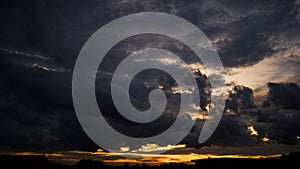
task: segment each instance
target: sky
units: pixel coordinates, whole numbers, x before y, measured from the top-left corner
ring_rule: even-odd
[[[194,0],[188,1],[172,0],[93,0],[89,1],[77,0],[70,1],[32,0],[2,0],[0,7],[0,86],[0,153],[37,153],[46,153],[50,159],[71,161],[86,157],[103,160],[110,164],[127,161],[135,163],[151,163],[187,161],[192,159],[212,157],[269,157],[300,150],[300,7],[300,0],[256,0],[252,1],[240,0]],[[161,12],[178,16],[192,23],[205,33],[218,53],[226,73],[227,98],[224,113],[219,125],[214,133],[206,142],[199,144],[198,138],[209,111],[211,92],[209,78],[203,65],[192,50],[180,41],[162,35],[152,34],[137,35],[126,39],[117,44],[108,52],[97,70],[95,91],[98,105],[106,120],[115,130],[129,136],[142,138],[157,135],[172,125],[178,113],[180,96],[184,91],[179,90],[175,80],[166,72],[155,70],[148,70],[137,75],[130,84],[130,98],[133,105],[140,110],[147,110],[150,106],[148,96],[153,89],[161,89],[166,93],[168,106],[162,115],[155,121],[145,124],[135,123],[121,116],[114,105],[110,91],[110,85],[113,73],[120,62],[129,55],[139,50],[149,48],[159,48],[173,52],[186,62],[193,72],[199,88],[200,102],[199,115],[189,117],[196,120],[192,129],[178,145],[157,145],[149,143],[137,149],[131,149],[125,146],[115,153],[108,153],[92,141],[83,130],[76,116],[72,99],[72,76],[75,63],[81,49],[90,36],[101,27],[117,18],[139,12]],[[119,156],[122,151],[137,157],[137,152],[144,153],[140,159],[132,159]],[[147,153],[172,148],[163,155],[152,156]],[[164,64],[173,64],[171,60],[163,59],[159,61]]]

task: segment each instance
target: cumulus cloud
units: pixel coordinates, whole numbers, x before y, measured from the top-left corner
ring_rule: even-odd
[[[279,84],[273,83],[268,83],[269,91],[268,99],[265,103],[265,105],[275,105],[281,108],[286,109],[291,109],[300,110],[300,104],[299,106],[300,98],[300,88],[297,84],[293,83],[283,83]]]
[[[299,125],[297,122],[299,119],[298,99],[299,95],[298,89],[300,88],[295,84],[289,83],[281,83],[277,84],[273,83],[269,83],[269,93],[267,93],[266,99],[264,105],[256,105],[253,100],[253,94],[252,89],[242,86],[236,86],[231,89],[229,93],[223,117],[218,127],[213,135],[205,145],[234,146],[244,146],[265,144],[264,142],[271,144],[285,144],[290,145],[299,143]],[[197,147],[204,145],[197,145],[195,141],[202,128],[204,119],[197,121],[193,130],[182,142]]]

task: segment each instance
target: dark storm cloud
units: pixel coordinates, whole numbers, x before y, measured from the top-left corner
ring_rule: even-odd
[[[299,11],[295,6],[295,1],[262,1],[250,2],[242,0],[237,3],[236,1],[192,1],[188,3],[183,1],[166,1],[162,2],[157,0],[145,1],[85,1],[77,0],[72,2],[72,5],[65,5],[65,1],[39,1],[35,0],[25,1],[20,0],[18,1],[4,1],[1,7],[1,19],[4,23],[2,28],[1,40],[0,45],[6,47],[14,47],[24,49],[32,49],[46,53],[70,68],[73,67],[76,57],[83,44],[92,33],[105,24],[110,21],[124,15],[138,12],[149,11],[165,12],[175,14],[188,20],[196,25],[206,33],[211,40],[215,41],[215,45],[225,66],[240,66],[253,64],[275,51],[274,47],[269,40],[284,32],[288,32],[287,36],[291,36],[296,33],[299,34],[299,25],[296,19],[298,15]]]
[[[248,128],[248,124],[244,122],[241,118],[241,117],[234,115],[227,115],[223,117],[213,135],[208,140],[208,141],[203,144],[199,144],[198,141],[199,135],[203,126],[204,122],[203,120],[197,120],[191,132],[183,139],[181,143],[185,144],[189,147],[194,147],[199,148],[204,146],[208,146],[217,145],[222,147],[241,146],[252,146],[261,143],[261,141],[259,138],[251,136],[249,131]]]
[[[71,83],[72,73],[70,70],[74,65],[78,53],[83,44],[91,34],[105,23],[115,17],[110,14],[105,14],[105,2],[86,2],[84,6],[81,5],[82,1],[73,1],[73,5],[68,5],[63,1],[41,1],[33,0],[27,1],[18,0],[14,1],[1,1],[0,14],[2,24],[0,36],[0,47],[1,81],[5,87],[5,94],[1,95],[1,132],[2,136],[1,142],[1,146],[11,148],[31,148],[80,149],[93,148],[97,148],[81,129],[73,109],[71,94]],[[96,4],[98,7],[92,11],[88,9]],[[99,11],[101,11],[102,18],[98,18]]]
[[[268,99],[265,103],[266,106],[271,105],[269,104],[275,105],[281,108],[286,109],[291,109],[300,110],[300,87],[298,87],[298,85],[294,83],[284,83],[280,84],[272,83],[268,83],[269,91]]]
[[[299,143],[299,138],[296,136],[299,136],[300,132],[300,127],[299,123],[300,117],[300,111],[298,110],[285,109],[273,108],[261,108],[251,112],[256,114],[256,121],[254,127],[258,132],[259,133],[259,137],[268,137],[270,140],[270,142],[274,142],[282,144],[286,144],[291,145]]]
[[[226,105],[229,110],[235,112],[239,112],[239,110],[244,109],[253,108],[254,106],[253,96],[253,92],[252,89],[244,86],[234,86],[232,90],[229,93],[228,99]]]
[[[253,93],[251,89],[247,87],[241,86],[234,86],[229,93],[228,98],[226,102],[226,105],[222,119],[218,127],[212,136],[205,144],[201,145],[197,144],[197,140],[200,132],[204,123],[204,120],[198,120],[194,127],[194,131],[191,132],[185,140],[188,145],[192,145],[197,147],[205,145],[233,146],[245,146],[254,145],[262,142],[257,138],[250,135],[250,131],[248,130],[249,124],[247,121],[249,119],[245,111],[254,107],[253,98]]]
[[[299,24],[296,19],[299,9],[295,9],[295,1],[250,1],[222,1],[203,1],[187,4],[182,4],[183,10],[178,6],[179,11],[177,15],[187,19],[196,25],[206,33],[209,38],[213,41],[218,51],[224,66],[234,67],[239,66],[251,65],[256,63],[277,50],[269,39],[278,37],[278,34],[286,33],[285,37],[292,37],[296,34],[299,34]],[[293,43],[285,40],[283,41],[289,46],[294,45]]]
[[[208,142],[207,144],[213,145],[230,146],[237,146],[254,145],[261,142],[260,141],[260,140],[250,135],[250,133],[248,129],[248,124],[244,122],[240,116],[228,115],[230,116],[224,116],[221,122],[220,123],[218,128],[211,138]]]
[[[300,93],[300,89],[297,84],[291,83],[278,83],[280,84],[272,83],[268,84],[269,89],[269,93],[266,101],[264,104],[265,107],[255,110],[256,118],[256,123],[255,127],[258,129],[259,133],[263,136],[265,135],[279,143],[288,144],[297,144],[299,141],[300,127],[299,122],[300,118],[299,103]]]
[[[71,88],[70,84],[71,76],[71,72],[48,70],[47,67],[27,67],[23,65],[14,64],[15,60],[10,61],[12,57],[25,57],[14,53],[1,52],[0,66],[1,82],[0,91],[1,91],[0,106],[0,111],[1,117],[0,121],[2,138],[0,142],[2,147],[7,149],[11,148],[28,149],[42,149],[46,148],[65,149],[73,149],[77,147],[85,148],[96,147],[86,136],[80,127],[73,109],[71,97]],[[26,63],[31,62],[24,58],[22,62]]]
[[[163,2],[154,0],[146,1],[113,1],[110,6],[116,14],[124,15],[144,11],[153,11],[170,13],[184,18],[191,22],[200,28],[213,42],[218,51],[224,65],[231,67],[252,65],[266,57],[284,48],[284,46],[293,46],[299,42],[285,39],[286,38],[294,37],[295,34],[299,35],[299,23],[298,21],[299,9],[296,1],[292,0],[284,1],[250,1],[242,0],[237,2],[232,0],[222,1],[190,1],[187,3],[183,1],[171,1]],[[275,41],[286,43],[284,44],[279,44]],[[285,34],[282,38],[281,34]]]
[[[199,61],[198,57],[187,47],[178,41],[161,35],[146,34],[131,37],[121,42],[112,48],[103,60],[99,68],[96,83],[96,90],[98,102],[101,112],[105,114],[108,122],[118,131],[127,135],[138,137],[143,137],[156,135],[162,132],[169,127],[175,120],[178,113],[180,102],[180,95],[172,90],[177,87],[177,84],[171,76],[161,71],[144,71],[139,75],[136,76],[131,83],[130,92],[131,101],[138,110],[147,110],[150,106],[148,98],[151,91],[155,89],[161,88],[166,94],[168,101],[166,109],[162,116],[156,120],[146,125],[128,121],[118,113],[112,101],[111,94],[107,91],[111,90],[110,85],[113,72],[117,65],[128,55],[136,51],[151,47],[152,48],[159,48],[171,51],[189,64]],[[195,72],[195,77],[200,90],[200,107],[206,111],[206,107],[210,102],[210,87],[209,80],[206,75],[202,74],[199,70]]]
[[[79,52],[85,41],[99,28],[109,22],[124,15],[138,12],[151,11],[170,13],[184,18],[199,27],[212,41],[219,53],[223,64],[227,67],[234,67],[254,64],[269,55],[275,52],[298,42],[297,36],[299,32],[299,9],[295,7],[295,1],[232,1],[228,0],[212,1],[175,1],[145,0],[91,1],[75,0],[71,3],[64,1],[36,0],[3,0],[0,7],[0,18],[1,22],[0,33],[0,94],[0,132],[1,136],[0,147],[11,148],[21,148],[92,149],[97,148],[82,130],[77,120],[72,103],[71,90],[72,70]],[[267,102],[271,106],[260,108],[253,104],[253,96],[252,89],[241,86],[234,87],[227,102],[227,108],[232,112],[225,114],[216,132],[207,144],[226,145],[252,145],[258,142],[260,138],[266,135],[270,138],[280,143],[293,144],[298,143],[295,139],[299,134],[297,121],[299,117],[299,107],[297,103],[299,88],[289,84],[269,85],[271,93]],[[179,42],[160,36],[146,35],[126,40],[125,44],[118,46],[107,55],[106,64],[102,64],[98,73],[96,85],[97,97],[102,101],[100,107],[107,112],[116,112],[112,103],[106,98],[110,96],[110,80],[114,69],[122,58],[134,51],[148,47],[157,47],[172,51],[189,63],[199,62],[191,50]],[[171,78],[166,75],[159,74],[160,78],[151,78],[159,73],[148,73],[149,79],[146,83],[143,78],[137,78],[133,85],[132,101],[138,106],[145,109],[149,104],[146,98],[149,91],[162,85],[169,98],[172,106],[178,104],[177,96],[172,93],[170,89],[175,85]],[[210,92],[208,79],[204,74],[196,74],[201,96],[201,108],[205,110],[210,101],[209,96]],[[149,135],[161,131],[157,126],[169,124],[174,120],[176,107],[171,107],[155,126],[149,126]],[[204,121],[199,119],[192,131],[183,141],[190,146],[199,146],[197,140]],[[126,127],[128,134],[143,132],[138,126],[127,123],[115,123],[115,127],[121,129]],[[250,136],[248,119],[256,119],[254,126],[259,132],[259,137]],[[113,121],[119,118],[108,114],[108,121]]]
[[[273,83],[269,83],[269,92],[264,105],[254,105],[253,93],[250,88],[242,86],[234,86],[229,93],[223,117],[218,127],[210,139],[204,145],[235,146],[246,146],[259,144],[263,144],[263,138],[269,138],[267,142],[291,145],[298,144],[299,142],[300,126],[299,124],[300,112],[297,106],[299,102],[298,100],[300,96],[299,91],[299,87],[293,83],[281,83],[277,84]],[[198,137],[204,122],[203,120],[197,120],[197,121],[191,133],[182,141],[189,146],[199,147],[204,146],[197,144],[197,139]],[[253,127],[257,131],[257,135],[251,135],[251,131],[249,131],[249,127]]]
[[[229,96],[227,107],[232,110],[235,115],[226,115],[226,111],[222,121],[227,121],[227,116],[232,118],[233,116],[237,120],[237,124],[243,124],[244,128],[248,126],[254,126],[254,128],[258,133],[257,139],[261,139],[265,137],[269,138],[271,142],[275,142],[283,144],[297,144],[300,140],[296,137],[299,136],[300,130],[298,121],[299,121],[300,114],[299,110],[297,106],[299,102],[296,100],[300,98],[299,88],[296,84],[290,83],[281,83],[277,84],[273,83],[269,83],[269,92],[265,104],[261,106],[257,105],[254,105],[253,100],[252,90],[246,87],[236,86]],[[219,127],[222,132],[219,133],[224,133],[223,129],[229,128],[234,128],[235,123],[230,124],[231,126],[222,126],[222,122],[221,122]],[[225,134],[224,136],[230,137],[230,134]],[[240,139],[243,140],[244,137],[241,135]],[[215,134],[218,135],[219,131],[217,130]],[[248,135],[249,137],[249,130]]]

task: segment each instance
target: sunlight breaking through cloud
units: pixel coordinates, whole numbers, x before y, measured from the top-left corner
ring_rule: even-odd
[[[130,152],[152,152],[161,151],[175,149],[180,148],[184,148],[187,146],[183,144],[175,145],[160,146],[156,144],[147,144],[145,145],[144,145],[140,148],[137,150],[133,150]]]
[[[258,136],[258,132],[255,130],[253,126],[249,126],[248,129],[250,131],[250,135],[253,136]]]

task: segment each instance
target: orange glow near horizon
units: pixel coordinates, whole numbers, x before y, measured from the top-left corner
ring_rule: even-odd
[[[184,163],[190,165],[194,164],[193,160],[213,158],[249,158],[253,159],[268,158],[273,158],[282,156],[280,154],[276,155],[270,155],[266,156],[262,155],[251,156],[247,155],[223,155],[203,154],[196,154],[192,153],[190,154],[164,154],[146,157],[144,157],[140,159],[132,159],[128,158],[124,159],[104,160],[103,161],[103,162],[108,163],[125,163],[125,162],[137,164],[157,165],[163,164],[166,163],[166,164],[171,163]]]
[[[116,165],[121,165],[127,163],[135,165],[135,164],[160,165],[166,163],[183,163],[191,165],[195,163],[191,161],[193,160],[201,159],[216,158],[249,158],[253,159],[266,158],[273,158],[280,157],[282,154],[268,155],[243,155],[239,154],[227,155],[203,154],[190,153],[188,154],[138,154],[142,158],[130,158],[122,157],[123,153],[115,153],[100,151],[93,152],[79,151],[66,151],[68,152],[54,153],[49,153],[43,154],[51,161],[61,163],[74,164],[82,159],[89,159],[102,161],[107,164]],[[27,152],[16,152],[12,153],[5,153],[11,155],[42,155],[41,153]],[[137,156],[136,153],[126,153],[129,155]],[[111,159],[107,159],[107,157],[115,157]],[[101,158],[106,157],[105,160]]]

